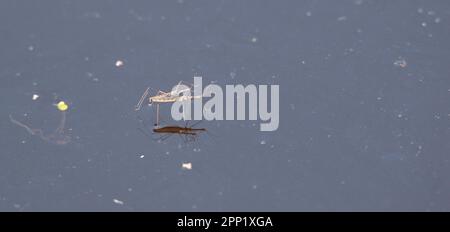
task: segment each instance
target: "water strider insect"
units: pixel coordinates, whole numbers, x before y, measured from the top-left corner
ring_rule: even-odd
[[[150,87],[147,88],[141,97],[135,108],[136,111],[140,110],[141,107],[145,100],[148,99],[149,106],[155,103],[157,107],[156,112],[156,122],[152,130],[156,134],[163,134],[157,141],[162,141],[168,138],[172,135],[177,134],[181,136],[184,140],[186,142],[195,140],[199,133],[206,132],[206,128],[192,128],[196,125],[202,121],[195,123],[191,126],[188,126],[187,121],[185,127],[173,125],[167,126],[159,126],[159,103],[173,103],[178,101],[182,101],[198,99],[202,98],[202,96],[183,95],[183,93],[188,92],[192,92],[192,87],[187,87],[193,85],[187,84],[185,85],[181,80],[170,92],[166,92],[159,90],[156,95],[148,97],[149,93]],[[139,128],[141,132],[150,137],[146,132]],[[145,127],[147,127],[142,119],[138,119],[143,123]]]
[[[10,115],[9,116],[11,122],[27,130],[28,133],[39,137],[43,140],[57,145],[64,145],[70,142],[71,141],[71,137],[66,134],[65,135],[64,129],[65,131],[66,117],[66,112],[65,112],[68,108],[68,107],[65,102],[61,101],[56,105],[61,112],[61,118],[60,122],[58,126],[51,134],[45,135],[43,131],[40,129],[35,129],[31,128],[27,125],[17,120]]]
[[[192,87],[187,87],[188,85],[193,86],[190,84],[184,84],[181,80],[170,92],[166,92],[158,90],[156,95],[148,97],[148,102],[151,106],[154,102],[157,108],[156,111],[156,124],[159,124],[159,103],[173,103],[178,101],[182,101],[198,99],[202,98],[202,96],[193,96],[189,95],[187,96],[183,95],[179,95],[186,92],[192,92]],[[135,111],[139,111],[141,109],[142,105],[147,98],[149,94],[150,86],[144,92],[139,101],[135,107]]]
[[[157,103],[173,103],[173,102],[189,100],[195,99],[199,99],[203,96],[187,96],[181,95],[180,97],[180,94],[187,92],[192,92],[192,87],[186,87],[189,86],[187,85],[192,86],[191,84],[186,84],[181,81],[169,92],[165,92],[158,89],[157,94],[148,98],[149,104]],[[141,107],[146,98],[149,93],[150,87],[148,87],[144,92],[139,101],[135,107],[136,111],[140,110]]]

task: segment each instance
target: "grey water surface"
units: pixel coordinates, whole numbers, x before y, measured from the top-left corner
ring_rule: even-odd
[[[50,1],[28,1],[2,0],[0,7],[0,211],[450,211],[450,44],[450,2],[446,0],[396,0],[220,1],[163,0],[159,1]],[[280,124],[277,131],[259,132],[260,121],[203,121],[196,126],[208,129],[193,142],[184,142],[180,136],[173,136],[159,143],[151,139],[151,127],[155,120],[155,107],[146,105],[138,112],[133,108],[148,85],[153,91],[169,89],[180,81],[191,82],[194,76],[203,76],[203,83],[256,85],[275,84],[280,86]],[[68,106],[63,134],[53,133],[63,115],[53,105],[62,99]],[[13,122],[10,117],[32,129],[41,129],[48,141]],[[170,105],[161,105],[163,120],[170,124]],[[70,142],[58,145],[62,135],[70,136]],[[193,165],[191,171],[181,168],[186,163]]]

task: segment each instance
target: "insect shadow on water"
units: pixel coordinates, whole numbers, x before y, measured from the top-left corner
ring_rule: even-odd
[[[163,126],[155,124],[152,130],[153,135],[161,135],[158,137],[150,136],[148,132],[144,131],[142,128],[138,128],[138,130],[151,139],[158,142],[162,142],[169,138],[173,135],[179,135],[182,140],[186,143],[196,141],[199,135],[204,132],[208,132],[206,128],[193,128],[203,121],[198,121],[192,124],[193,125],[188,125],[188,121],[186,121],[186,125],[182,126],[173,125]],[[138,120],[142,123],[145,128],[150,128],[145,122],[142,118],[138,117]]]
[[[71,137],[65,133],[66,116],[66,112],[61,110],[61,118],[58,126],[53,132],[49,134],[45,134],[42,129],[38,129],[32,128],[29,126],[17,120],[11,115],[9,115],[11,122],[25,129],[30,134],[38,137],[47,142],[58,145],[63,145],[67,144],[71,141]]]

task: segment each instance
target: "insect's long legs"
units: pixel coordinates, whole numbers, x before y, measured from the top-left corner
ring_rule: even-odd
[[[148,87],[144,92],[139,101],[135,107],[135,111],[136,111],[140,110],[143,103],[145,99],[149,92],[150,87]]]
[[[159,126],[159,104],[157,104],[156,117],[156,124],[154,125]]]

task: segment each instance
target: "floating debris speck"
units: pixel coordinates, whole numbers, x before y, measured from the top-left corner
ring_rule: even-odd
[[[124,65],[124,62],[121,60],[117,60],[115,63],[115,65],[116,67],[120,67]]]
[[[403,58],[400,58],[394,62],[394,65],[398,67],[405,68],[407,65],[406,59],[405,61]]]
[[[33,94],[32,99],[33,100],[37,100],[39,97],[39,95],[35,94]]]
[[[125,203],[122,201],[117,199],[113,199],[113,202],[116,204],[122,205]]]
[[[61,101],[56,105],[58,109],[58,110],[62,111],[66,111],[68,109],[68,105],[63,101]]]
[[[182,169],[185,170],[191,170],[192,168],[192,163],[182,163]]]
[[[343,21],[347,20],[347,17],[345,16],[340,16],[342,17],[338,17],[337,20],[338,21]]]

